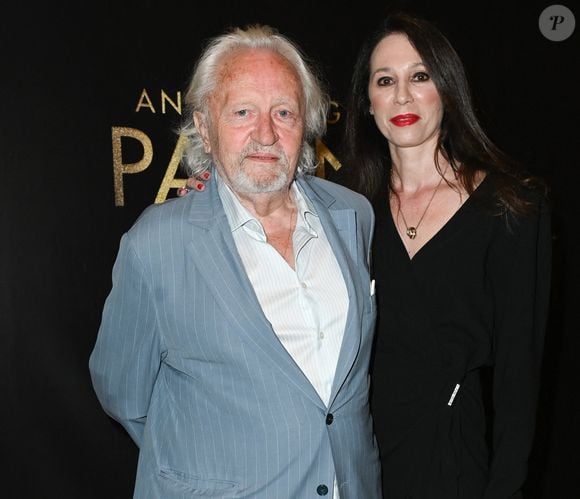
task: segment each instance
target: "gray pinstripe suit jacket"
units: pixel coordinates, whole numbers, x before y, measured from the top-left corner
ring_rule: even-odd
[[[310,176],[298,179],[300,187],[315,206],[344,275],[349,297],[347,322],[329,407],[325,407],[314,389],[277,338],[262,311],[240,259],[215,184],[209,181],[205,191],[149,207],[123,237],[113,271],[113,288],[106,302],[97,341],[89,363],[94,388],[105,411],[124,426],[140,449],[134,498],[166,499],[201,497],[276,499],[331,497],[335,472],[342,499],[380,499],[379,464],[368,404],[368,366],[375,320],[374,297],[370,295],[369,256],[374,217],[369,203],[361,196],[325,180]]]

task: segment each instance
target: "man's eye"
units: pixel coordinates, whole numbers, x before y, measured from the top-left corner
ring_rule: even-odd
[[[280,110],[278,113],[281,118],[286,118],[290,117],[291,114],[290,111],[286,110]]]
[[[246,109],[242,109],[235,112],[235,113],[237,116],[244,117],[248,115],[248,110]]]

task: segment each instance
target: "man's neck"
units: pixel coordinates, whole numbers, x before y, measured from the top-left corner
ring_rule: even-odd
[[[266,218],[281,212],[285,212],[294,209],[294,201],[291,195],[291,185],[279,191],[263,193],[245,193],[233,192],[244,207],[253,215],[260,219]]]

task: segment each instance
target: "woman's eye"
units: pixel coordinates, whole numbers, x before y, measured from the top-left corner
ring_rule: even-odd
[[[413,77],[414,80],[417,81],[428,81],[430,80],[430,76],[425,72],[417,72]]]
[[[393,80],[391,79],[393,78],[386,76],[382,76],[384,77],[380,77],[377,81],[377,84],[380,86],[386,86],[391,84]]]

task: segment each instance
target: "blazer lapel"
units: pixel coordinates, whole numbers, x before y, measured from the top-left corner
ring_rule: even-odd
[[[361,329],[360,318],[364,293],[359,279],[354,278],[358,261],[356,219],[355,210],[348,208],[335,208],[336,199],[324,191],[312,189],[307,178],[300,178],[298,181],[311,201],[315,206],[322,225],[342,272],[349,299],[349,304],[343,340],[338,361],[329,404],[331,406],[352,367],[358,353],[361,341]]]
[[[192,272],[198,272],[203,277],[215,300],[223,313],[236,328],[237,332],[250,344],[263,353],[264,362],[282,371],[290,383],[294,385],[316,404],[323,407],[324,405],[311,384],[280,342],[263,312],[252,285],[246,273],[235,244],[227,218],[217,191],[216,182],[208,182],[205,193],[197,193],[193,196],[189,220],[195,227],[194,236],[187,244],[192,266]]]

